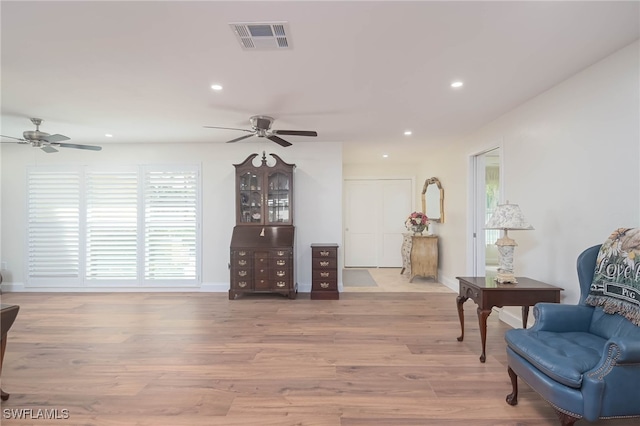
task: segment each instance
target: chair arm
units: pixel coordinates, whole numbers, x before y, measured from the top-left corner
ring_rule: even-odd
[[[636,369],[640,361],[640,341],[627,337],[613,337],[605,344],[602,357],[597,365],[583,376],[583,384],[581,390],[584,400],[584,418],[589,421],[596,421],[611,402],[611,395],[605,398],[605,391],[610,394],[614,392],[614,399],[616,403],[629,407],[637,407],[640,402],[640,395],[637,391],[637,385],[640,381],[640,370]]]
[[[536,331],[566,332],[579,331],[588,331],[593,313],[594,308],[589,306],[577,305],[571,305],[539,302],[534,307],[534,313],[535,323],[531,330]]]
[[[620,365],[625,364],[640,364],[640,341],[638,340],[627,337],[611,337],[605,346],[605,354],[608,354],[616,349],[618,353],[615,363]],[[600,363],[601,365],[604,360],[604,355]]]

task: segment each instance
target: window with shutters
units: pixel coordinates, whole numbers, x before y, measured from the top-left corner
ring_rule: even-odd
[[[147,168],[144,173],[144,280],[195,280],[197,276],[196,259],[198,220],[197,210],[198,198],[197,175],[192,171],[166,171]]]
[[[138,279],[138,261],[137,257],[138,249],[138,173],[136,169],[130,170],[109,171],[87,170],[85,174],[86,212],[86,263],[85,272],[87,280],[97,280],[96,284],[106,281],[117,281],[121,284],[135,283]]]
[[[164,165],[109,169],[93,169],[89,167],[34,168],[28,169],[28,285],[57,287],[86,286],[178,286],[199,285],[200,218],[200,191],[199,166],[168,166]]]
[[[77,286],[81,284],[81,240],[80,236],[81,222],[80,208],[81,204],[81,170],[70,168],[60,170],[39,168],[30,171],[27,178],[28,196],[27,218],[28,222],[27,237],[27,272],[30,283],[47,286]]]

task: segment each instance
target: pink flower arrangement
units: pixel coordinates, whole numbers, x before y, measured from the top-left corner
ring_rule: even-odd
[[[405,222],[406,229],[412,229],[413,226],[427,226],[429,220],[426,214],[422,212],[414,212],[409,215]]]

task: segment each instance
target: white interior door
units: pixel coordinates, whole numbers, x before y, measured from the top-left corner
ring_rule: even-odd
[[[404,221],[412,210],[412,179],[389,179],[385,180],[345,180],[345,228],[344,239],[345,267],[402,267],[402,261],[400,250],[402,242],[402,233],[406,231],[404,227]]]
[[[379,197],[376,181],[368,180],[350,180],[345,182],[345,231],[344,235],[345,257],[345,267],[377,267],[377,233],[379,209],[375,205]]]

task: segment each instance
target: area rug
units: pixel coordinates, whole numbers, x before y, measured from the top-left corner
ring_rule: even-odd
[[[343,285],[347,287],[377,287],[377,284],[367,269],[343,269]]]

